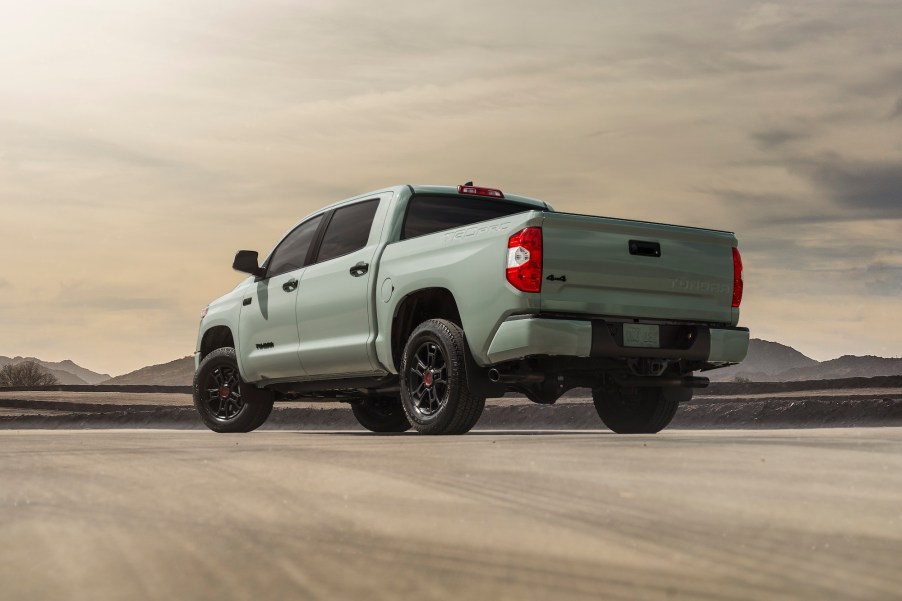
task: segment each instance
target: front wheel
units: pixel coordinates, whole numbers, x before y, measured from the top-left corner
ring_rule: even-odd
[[[683,392],[659,387],[635,387],[631,388],[611,387],[593,388],[593,400],[597,413],[605,425],[616,433],[628,434],[645,433],[656,433],[665,428],[672,420],[677,410]]]
[[[266,420],[272,411],[274,399],[272,393],[258,389],[246,383],[241,379],[234,349],[230,347],[215,349],[201,361],[194,378],[193,395],[194,404],[204,424],[213,431],[221,433],[240,433],[249,432],[261,426]]]
[[[408,430],[412,427],[405,414],[399,397],[381,397],[377,398],[365,398],[351,403],[352,411],[359,424],[370,431],[380,433],[400,433]]]
[[[400,370],[402,404],[408,420],[414,429],[423,434],[462,434],[468,431],[476,424],[485,406],[485,397],[474,394],[469,388],[466,371],[467,348],[462,329],[451,321],[432,319],[422,323],[413,331],[404,348]]]

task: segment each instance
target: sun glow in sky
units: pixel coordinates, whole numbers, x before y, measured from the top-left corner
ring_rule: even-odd
[[[560,210],[736,230],[747,271],[742,321],[756,337],[783,342],[819,360],[846,354],[902,355],[902,2],[839,1],[818,3],[531,1],[343,2],[192,0],[0,2],[0,254],[0,354],[72,360],[97,371],[120,373],[193,353],[199,310],[241,279],[229,268],[235,249],[268,250],[291,224],[318,207],[364,191],[400,183],[481,184],[547,200]]]

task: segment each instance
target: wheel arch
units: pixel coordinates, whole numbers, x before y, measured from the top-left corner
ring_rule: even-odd
[[[232,331],[228,326],[220,325],[212,327],[205,332],[202,338],[200,346],[200,361],[216,349],[227,347],[235,348],[235,340]]]
[[[449,289],[441,287],[431,287],[417,290],[406,295],[397,305],[394,312],[391,329],[391,354],[393,365],[396,370],[400,368],[402,353],[407,340],[415,328],[421,323],[429,319],[445,319],[454,323],[464,329],[457,301]]]

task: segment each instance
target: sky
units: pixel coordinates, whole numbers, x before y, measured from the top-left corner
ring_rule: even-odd
[[[119,374],[193,353],[201,308],[242,279],[229,267],[236,249],[268,250],[295,221],[321,206],[370,190],[401,183],[459,184],[468,181],[546,200],[560,210],[724,229],[737,232],[746,270],[741,322],[754,336],[787,344],[820,361],[847,354],[902,356],[902,2],[890,1],[757,2],[722,0],[609,2],[597,0],[402,1],[202,0],[0,1],[0,344],[0,355],[74,361],[96,371]]]

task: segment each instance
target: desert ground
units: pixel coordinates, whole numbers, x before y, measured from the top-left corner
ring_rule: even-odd
[[[220,599],[283,598],[316,599],[898,599],[902,584],[902,428],[842,428],[799,430],[669,430],[653,436],[618,436],[605,431],[478,431],[462,437],[383,436],[347,431],[261,431],[245,435],[218,435],[203,431],[141,430],[7,430],[0,432],[0,536],[0,599]]]
[[[871,386],[807,383],[714,386],[680,408],[672,427],[656,435],[622,436],[604,430],[585,391],[576,391],[549,408],[513,396],[490,401],[478,427],[466,436],[376,435],[360,429],[344,403],[280,403],[263,429],[246,435],[217,435],[202,428],[185,390],[146,388],[0,391],[0,601],[60,599],[445,599],[899,599],[902,588],[902,391],[896,380],[873,380]]]

